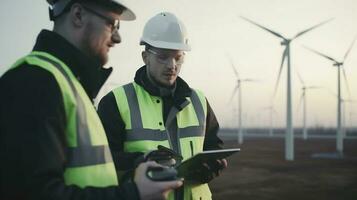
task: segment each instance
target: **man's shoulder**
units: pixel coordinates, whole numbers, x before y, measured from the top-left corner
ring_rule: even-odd
[[[49,72],[39,67],[34,67],[27,63],[23,63],[18,66],[7,71],[0,79],[0,92],[3,97],[1,100],[2,104],[15,106],[15,102],[22,101],[22,107],[28,107],[25,109],[31,110],[30,107],[38,109],[37,111],[41,111],[45,112],[53,110],[63,106],[63,100],[60,88],[54,76]]]
[[[60,96],[55,94],[60,94],[60,88],[58,83],[53,75],[48,71],[27,63],[23,63],[18,66],[10,69],[1,76],[0,81],[1,88],[0,89],[3,92],[10,92],[12,93],[16,91],[16,93],[26,93],[30,94],[33,92],[40,93],[38,92],[47,93],[52,93],[54,98]]]
[[[119,93],[126,91],[124,90],[132,89],[136,89],[134,88],[138,86],[139,85],[134,82],[129,82],[131,83],[127,83],[122,85],[118,85],[114,86],[114,88],[107,94],[104,96],[110,96],[115,95]]]
[[[54,77],[52,76],[50,72],[34,65],[26,63],[24,63],[14,68],[11,68],[7,71],[1,76],[2,82],[11,83],[15,83],[17,84],[23,82],[30,82],[34,84],[39,83],[45,84],[48,83],[55,81]]]

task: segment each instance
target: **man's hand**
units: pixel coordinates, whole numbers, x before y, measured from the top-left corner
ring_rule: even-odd
[[[198,168],[194,171],[193,170],[188,181],[195,183],[199,183],[202,184],[210,182],[211,180],[220,175],[223,170],[223,169],[227,168],[227,160],[225,159],[220,159],[222,160],[217,160],[210,162],[204,163]]]
[[[227,160],[226,159],[222,159],[220,160],[216,160],[219,166],[218,171],[216,172],[218,172],[217,176],[219,176],[222,171],[226,168],[227,168],[228,164]]]
[[[138,188],[140,196],[141,199],[150,200],[163,199],[167,199],[168,195],[170,191],[179,187],[183,184],[182,180],[172,181],[153,181],[148,178],[146,174],[148,167],[161,167],[163,166],[156,163],[157,162],[150,161],[149,162],[141,163],[136,170],[134,180]]]

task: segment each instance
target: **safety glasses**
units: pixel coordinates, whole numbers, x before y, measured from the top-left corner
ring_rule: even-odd
[[[175,64],[178,65],[182,65],[184,61],[185,52],[181,55],[177,55],[176,57],[170,56],[172,55],[157,52],[149,48],[146,51],[152,54],[154,54],[158,62],[162,64],[167,64],[171,62],[173,58],[175,60]]]
[[[95,15],[100,18],[104,19],[111,27],[112,34],[114,34],[119,30],[120,26],[120,20],[114,19],[104,15],[98,12],[91,8],[89,8],[89,7],[82,4],[82,7],[89,12]]]

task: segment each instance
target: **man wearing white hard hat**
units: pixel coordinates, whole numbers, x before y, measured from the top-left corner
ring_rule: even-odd
[[[77,200],[160,199],[164,199],[169,191],[182,185],[182,181],[153,182],[146,175],[147,168],[161,166],[153,162],[147,162],[138,166],[135,172],[134,181],[119,185],[112,157],[104,129],[92,103],[100,88],[111,73],[112,68],[104,69],[103,65],[107,63],[109,50],[121,41],[118,29],[121,20],[135,20],[135,15],[122,0],[47,0],[50,5],[50,19],[54,21],[53,31],[43,30],[39,34],[32,52],[17,61],[0,79],[0,131],[1,135],[0,146],[1,173],[0,186],[0,200],[47,200],[51,199],[62,200]]]
[[[115,89],[102,98],[99,104],[98,111],[109,139],[109,145],[111,149],[118,174],[123,174],[122,179],[124,183],[128,176],[128,170],[132,169],[138,160],[146,160],[147,155],[160,145],[169,148],[185,160],[204,150],[222,149],[223,142],[217,136],[219,126],[216,117],[202,92],[191,88],[183,79],[178,76],[185,59],[186,52],[191,50],[185,26],[173,13],[163,12],[153,17],[146,23],[140,43],[146,47],[141,56],[146,65],[138,69],[133,82]],[[168,199],[185,199],[202,200],[211,199],[211,194],[207,183],[220,173],[227,165],[227,161],[223,159],[210,163],[205,163],[198,167],[185,181],[184,186],[171,193]],[[176,165],[180,163],[178,158]]]

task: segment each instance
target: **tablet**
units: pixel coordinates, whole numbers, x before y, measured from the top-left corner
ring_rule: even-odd
[[[232,149],[228,149],[214,150],[205,151],[201,152],[186,160],[176,167],[178,174],[179,177],[184,177],[195,169],[201,164],[209,161],[213,161],[219,159],[223,159],[228,157],[235,153],[239,152],[241,148],[236,148]]]

